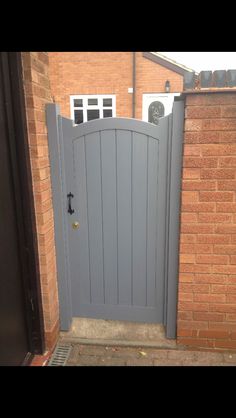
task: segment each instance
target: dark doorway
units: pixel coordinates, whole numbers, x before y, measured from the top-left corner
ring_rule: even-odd
[[[41,303],[39,289],[39,278],[37,262],[37,248],[35,243],[34,232],[35,224],[31,182],[29,166],[29,158],[26,141],[25,114],[23,95],[21,64],[21,53],[5,53],[0,53],[0,243],[0,360],[0,366],[15,366],[27,364],[32,353],[40,353],[44,350],[43,340]]]

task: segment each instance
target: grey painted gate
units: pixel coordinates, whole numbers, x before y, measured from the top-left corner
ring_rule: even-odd
[[[58,105],[48,104],[47,114],[53,197],[60,303],[61,329],[65,330],[69,328],[72,317],[87,317],[157,323],[164,323],[167,327],[167,336],[174,338],[176,333],[176,315],[178,252],[178,223],[183,121],[183,102],[175,102],[173,114],[160,119],[159,126],[133,119],[111,118],[94,120],[74,127],[71,120],[60,117]]]

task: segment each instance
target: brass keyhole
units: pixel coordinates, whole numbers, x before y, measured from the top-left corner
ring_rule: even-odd
[[[76,221],[72,223],[73,230],[74,229],[79,229],[80,225],[78,221]]]

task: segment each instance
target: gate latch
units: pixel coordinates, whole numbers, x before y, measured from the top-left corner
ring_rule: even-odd
[[[75,196],[70,192],[71,193],[67,194],[68,202],[68,212],[70,215],[74,213],[74,209],[72,209],[71,204],[71,199]]]

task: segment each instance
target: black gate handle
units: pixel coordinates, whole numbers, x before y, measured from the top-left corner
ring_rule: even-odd
[[[69,193],[68,195],[67,193],[68,203],[68,212],[69,214],[73,214],[74,213],[74,209],[72,209],[71,204],[71,199],[75,196],[71,193]]]

